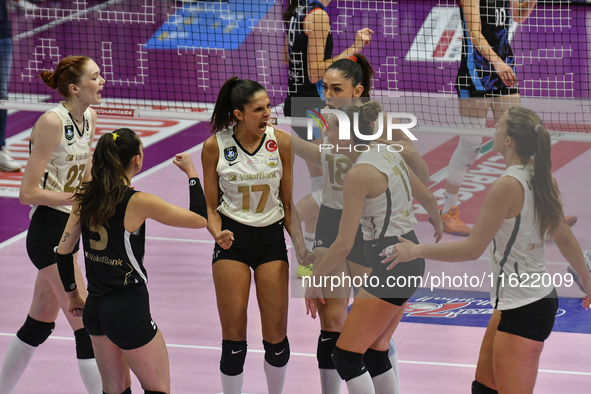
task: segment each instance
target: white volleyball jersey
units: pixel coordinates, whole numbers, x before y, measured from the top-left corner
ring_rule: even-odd
[[[524,190],[524,197],[523,208],[517,217],[505,220],[490,245],[489,264],[494,279],[491,291],[491,303],[497,309],[501,310],[514,309],[529,304],[547,296],[554,289],[545,265],[545,242],[540,236],[534,213],[534,198],[531,184],[533,169],[532,165],[515,165],[507,168],[501,176],[511,176],[520,182]]]
[[[59,105],[46,112],[55,112],[62,121],[63,127],[60,141],[58,145],[54,150],[45,170],[43,177],[39,180],[39,187],[46,190],[72,193],[81,186],[84,175],[90,154],[92,128],[90,108],[86,110],[83,115],[84,119],[82,128],[78,129],[74,122],[70,117],[69,112],[65,107],[63,101]],[[52,206],[50,207],[62,212],[70,213],[71,209],[71,204],[66,206]],[[33,205],[31,215],[31,217],[37,206]],[[43,133],[43,130],[36,130],[36,133]]]
[[[284,218],[284,211],[282,202],[279,196],[279,192],[283,169],[276,137],[272,127],[268,126],[259,146],[252,154],[242,147],[234,135],[234,128],[230,127],[215,134],[219,150],[217,169],[219,184],[221,194],[218,208],[219,212],[243,224],[255,227],[262,227],[270,225]]]
[[[353,165],[349,158],[342,154],[338,153],[332,153],[330,149],[321,149],[321,161],[323,173],[323,185],[321,191],[320,200],[321,204],[330,208],[343,210],[343,186],[346,173],[351,169]],[[325,137],[323,137],[323,144],[328,144]]]
[[[399,153],[387,151],[387,145],[379,144],[373,144],[370,149],[359,156],[355,165],[366,164],[371,165],[388,177],[388,187],[383,194],[374,198],[365,198],[361,222],[364,240],[372,240],[387,237],[399,236],[412,231],[417,222],[413,212],[412,199],[412,194],[409,171],[404,161]]]

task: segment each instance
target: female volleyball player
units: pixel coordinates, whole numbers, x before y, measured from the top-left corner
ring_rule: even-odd
[[[323,186],[320,198],[321,202],[314,252],[316,261],[320,261],[336,238],[341,217],[343,197],[342,188],[345,175],[353,165],[347,156],[324,149],[320,152],[318,146],[299,139],[292,139],[294,152],[309,162],[323,167]],[[314,305],[320,317],[321,327],[317,352],[323,394],[340,392],[341,381],[330,358],[346,317],[350,287],[344,286],[331,294],[325,292],[324,297],[325,302]],[[361,97],[369,98],[371,87],[371,79],[373,71],[367,59],[362,54],[355,54],[349,58],[336,61],[328,68],[323,82],[326,101],[331,108],[352,104],[362,105]],[[359,230],[356,244],[347,258],[343,260],[331,275],[345,274],[355,277],[362,277],[372,271],[364,256],[361,230]],[[412,147],[412,144],[403,133],[395,138],[407,138],[403,142],[407,148],[403,152],[408,164],[416,171],[422,174],[424,179],[428,179],[428,166]],[[397,375],[396,355],[394,345],[392,345],[392,362]],[[308,299],[307,303],[315,303],[315,299]]]
[[[324,108],[322,79],[326,69],[336,60],[348,57],[353,54],[362,50],[364,46],[370,43],[373,31],[367,27],[358,31],[353,44],[337,56],[333,58],[333,41],[329,16],[326,9],[331,0],[290,0],[283,16],[286,26],[287,36],[282,60],[288,65],[288,91],[284,106],[284,112],[286,116],[305,117],[305,111],[302,104],[296,104],[292,111],[292,98],[307,98],[306,105],[315,108]],[[322,184],[322,173],[319,167],[307,162],[308,169],[311,177],[310,194],[306,195],[296,206],[305,223],[305,231],[304,235],[309,249],[313,246],[319,204],[319,195]],[[299,266],[297,272],[299,277],[311,275],[311,266]],[[293,127],[294,131],[303,139],[307,139],[305,127]],[[316,135],[316,141],[320,144],[320,135]]]
[[[421,203],[430,215],[436,230],[436,242],[442,237],[442,226],[435,197],[408,167],[400,154],[383,144],[371,144],[368,149],[347,149],[366,142],[353,135],[353,140],[339,140],[339,124],[335,115],[329,115],[327,142],[340,149],[353,165],[344,178],[342,215],[336,238],[321,260],[315,264],[307,294],[311,298],[319,298],[319,303],[307,302],[307,308],[314,316],[316,307],[322,305],[321,291],[325,279],[334,274],[334,270],[357,245],[358,229],[361,221],[365,258],[372,269],[356,298],[344,324],[332,355],[332,361],[341,378],[347,381],[349,393],[377,393],[395,392],[397,384],[388,355],[389,341],[402,316],[405,303],[415,291],[424,270],[424,260],[417,261],[398,268],[395,272],[388,272],[382,264],[379,255],[384,245],[388,245],[400,235],[417,241],[413,230],[415,223],[412,202],[413,196]],[[338,107],[353,122],[357,113],[359,131],[365,135],[374,134],[374,129],[370,124],[376,120],[381,108],[374,100],[363,105]],[[392,281],[397,281],[398,287],[391,285]]]
[[[532,393],[537,375],[539,359],[545,341],[552,331],[558,304],[556,292],[553,285],[546,279],[549,275],[545,265],[545,234],[550,234],[561,252],[580,277],[580,282],[586,293],[583,304],[586,309],[591,302],[591,278],[579,244],[564,219],[558,188],[551,174],[550,159],[550,137],[538,116],[530,110],[517,107],[507,110],[497,125],[493,149],[504,157],[507,167],[501,178],[495,181],[487,192],[472,232],[465,241],[435,245],[417,245],[405,240],[384,252],[390,268],[397,263],[421,258],[452,262],[477,259],[489,245],[490,267],[495,279],[490,293],[494,311],[487,328],[481,347],[472,394],[502,393]]]
[[[515,0],[464,0],[459,2],[464,34],[464,43],[462,47],[462,58],[456,81],[456,88],[459,99],[459,112],[464,125],[476,127],[486,127],[487,112],[491,109],[496,123],[508,108],[521,105],[517,78],[515,72],[515,59],[509,41],[509,28],[511,20],[521,24],[527,19],[535,6],[536,0],[519,1]],[[460,141],[450,161],[449,165],[444,204],[441,212],[445,232],[456,235],[469,236],[470,228],[459,218],[458,195],[461,184],[467,171],[479,154],[482,141],[481,136],[460,136]]]
[[[289,134],[267,125],[270,114],[270,100],[264,88],[258,82],[232,77],[221,87],[210,123],[213,135],[205,141],[203,151],[204,185],[209,217],[208,228],[216,242],[213,254],[213,276],[223,337],[220,369],[224,394],[241,393],[243,368],[247,349],[246,339],[247,311],[252,269],[253,269],[261,320],[265,358],[264,369],[266,374],[269,393],[276,394],[282,392],[290,351],[287,336],[288,282],[289,270],[283,228],[289,232],[300,263],[309,264],[311,255],[305,247],[297,211],[291,209],[291,143]]]
[[[67,307],[67,298],[61,287],[54,256],[54,248],[58,243],[71,211],[72,196],[83,180],[89,178],[90,150],[96,128],[96,113],[89,105],[101,103],[101,91],[105,82],[96,63],[86,56],[68,56],[60,61],[55,71],[44,71],[41,76],[44,82],[53,89],[57,89],[65,101],[43,114],[35,124],[30,137],[30,156],[24,173],[20,190],[20,203],[32,205],[31,220],[27,236],[27,253],[38,271],[31,307],[25,322],[10,345],[4,359],[0,376],[0,394],[11,393],[32,357],[37,347],[47,339],[55,326],[54,322],[61,308],[65,311]],[[76,350],[80,372],[88,393],[101,393],[101,384],[90,339],[83,326],[82,319],[65,313],[76,338]],[[76,271],[79,283],[83,283],[80,272]]]
[[[101,136],[94,153],[91,181],[84,183],[75,198],[77,204],[68,221],[57,251],[56,258],[63,286],[68,296],[68,309],[74,317],[82,316],[86,329],[91,337],[103,383],[103,392],[108,394],[131,393],[130,368],[138,378],[145,393],[156,394],[170,393],[170,376],[167,349],[162,335],[151,317],[147,287],[147,273],[143,265],[145,242],[145,219],[150,218],[167,225],[189,228],[202,228],[206,226],[207,211],[204,194],[189,154],[177,154],[173,162],[189,177],[190,211],[174,206],[151,194],[138,192],[130,187],[132,177],[140,171],[143,161],[142,143],[138,135],[130,129],[123,128]],[[74,272],[73,251],[82,234],[89,296],[85,301],[77,287]]]

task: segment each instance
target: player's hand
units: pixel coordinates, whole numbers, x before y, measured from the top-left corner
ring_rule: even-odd
[[[392,262],[387,268],[387,270],[390,270],[399,263],[410,261],[415,259],[419,257],[419,256],[415,247],[414,251],[413,248],[417,245],[411,241],[399,236],[398,238],[400,242],[396,244],[390,246],[384,249],[379,255],[383,257],[387,257],[380,263],[385,264]]]
[[[320,287],[310,286],[306,288],[305,300],[306,306],[306,315],[310,314],[313,319],[315,319],[317,314],[317,301],[325,305],[325,301],[322,295],[322,291]],[[314,283],[312,281],[313,277],[310,283]]]
[[[435,243],[438,243],[441,239],[443,235],[443,223],[439,214],[437,216],[434,220],[430,216],[429,221],[433,226],[435,230],[434,236],[435,238]]]
[[[365,46],[370,44],[371,40],[371,34],[374,34],[374,31],[369,28],[364,28],[357,31],[354,44],[357,49],[360,50]]]
[[[303,266],[307,266],[311,264],[315,261],[315,255],[306,248],[302,247],[303,248],[298,248],[298,250],[296,250],[296,257],[299,264]]]
[[[509,87],[513,87],[517,86],[518,81],[516,76],[512,68],[506,64],[506,63],[499,59],[499,61],[492,63],[495,70],[505,85]]]
[[[81,317],[83,313],[83,309],[85,304],[85,299],[78,294],[79,295],[69,298],[68,299],[68,311],[75,317]]]
[[[187,174],[189,178],[198,178],[198,174],[195,169],[190,154],[186,153],[179,153],[181,154],[176,154],[174,160],[173,158],[173,163],[180,169]]]
[[[217,234],[215,238],[215,242],[223,249],[227,250],[228,249],[232,246],[234,239],[233,233],[229,230],[222,230],[221,232]]]

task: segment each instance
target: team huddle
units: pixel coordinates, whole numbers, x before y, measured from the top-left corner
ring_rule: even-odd
[[[137,376],[145,393],[171,393],[169,361],[164,337],[151,316],[144,259],[146,219],[181,228],[207,228],[215,242],[211,264],[222,334],[220,372],[223,394],[241,394],[247,347],[247,306],[253,276],[261,317],[265,373],[269,394],[283,393],[291,347],[287,336],[290,270],[284,231],[289,234],[301,276],[310,276],[309,284],[328,275],[366,276],[379,282],[424,275],[426,259],[454,262],[478,259],[488,247],[490,268],[495,278],[522,272],[545,274],[545,239],[551,236],[571,267],[584,293],[583,307],[591,303],[591,276],[582,251],[563,214],[560,193],[550,169],[550,137],[538,114],[520,106],[514,55],[506,39],[508,20],[494,19],[495,10],[522,24],[533,10],[537,1],[467,0],[460,2],[465,41],[456,83],[459,113],[466,124],[485,126],[489,108],[497,121],[493,147],[505,160],[506,170],[490,187],[472,229],[458,219],[457,198],[462,179],[480,151],[481,137],[462,136],[451,160],[443,208],[427,187],[430,168],[401,129],[389,140],[368,138],[389,121],[371,92],[373,72],[370,59],[359,52],[371,42],[371,29],[360,29],[352,46],[334,57],[326,0],[291,1],[284,15],[287,31],[284,60],[288,68],[290,91],[283,106],[286,116],[306,116],[298,100],[311,99],[316,108],[339,110],[343,117],[330,114],[310,142],[303,127],[293,127],[293,134],[270,123],[271,101],[263,85],[234,75],[221,86],[209,124],[212,135],[204,143],[201,155],[203,174],[200,178],[188,153],[177,154],[172,162],[188,176],[190,205],[187,210],[131,187],[132,178],[141,171],[144,158],[142,141],[134,131],[124,127],[101,136],[92,155],[97,116],[91,105],[101,105],[104,84],[98,65],[87,56],[68,56],[60,61],[55,71],[44,71],[42,80],[66,100],[40,117],[30,136],[30,157],[24,173],[20,195],[21,203],[32,205],[26,250],[38,273],[30,312],[6,352],[0,374],[0,394],[11,394],[37,348],[50,336],[60,309],[64,311],[75,336],[79,370],[88,394],[131,394],[131,370]],[[400,393],[397,353],[392,337],[418,284],[409,280],[404,287],[307,286],[305,301],[307,312],[320,320],[317,358],[322,394],[341,394],[343,379],[351,394]],[[533,393],[541,350],[553,327],[559,299],[553,286],[511,288],[498,282],[491,288],[492,315],[483,340],[471,393]],[[310,175],[310,193],[298,202],[292,201],[293,154],[306,161]],[[416,238],[413,198],[426,210],[434,230],[434,240]],[[345,124],[358,124],[349,141],[338,138]],[[77,261],[80,237],[83,243],[86,285]],[[468,237],[461,241],[439,243],[444,232]],[[363,151],[350,148],[358,143],[369,147]],[[383,149],[395,144],[399,149]]]

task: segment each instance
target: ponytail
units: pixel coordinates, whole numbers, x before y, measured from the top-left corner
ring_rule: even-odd
[[[264,87],[257,82],[249,79],[242,80],[235,76],[226,81],[220,90],[216,102],[209,124],[211,133],[214,134],[238,122],[234,114],[234,110],[244,111],[244,107],[258,91],[265,91]]]
[[[75,193],[75,200],[80,202],[78,212],[81,222],[91,229],[105,224],[110,217],[114,215],[116,207],[124,198],[127,188],[130,184],[130,180],[127,176],[126,171],[131,164],[134,156],[141,154],[141,141],[135,132],[126,128],[122,128],[110,133],[104,134],[99,140],[93,156],[92,181],[83,183],[79,192]]]
[[[348,116],[352,125],[356,121],[355,118],[357,118],[357,122],[359,133],[363,135],[371,135],[375,134],[375,131],[371,124],[371,123],[376,121],[382,112],[381,105],[375,101],[369,101],[360,106],[351,105],[339,107],[338,110],[343,112]],[[353,131],[352,136],[353,142],[356,144],[366,144],[368,141],[361,140]]]
[[[86,65],[90,58],[85,56],[67,56],[60,61],[55,71],[50,71],[46,70],[41,73],[40,76],[44,83],[52,89],[57,89],[61,96],[67,99],[71,95],[69,88],[70,84],[78,84],[84,74]]]
[[[288,25],[294,12],[300,4],[300,1],[307,1],[305,0],[288,0],[288,4],[285,10],[282,15],[282,18],[284,22]],[[286,26],[287,29],[290,26]]]
[[[364,89],[360,97],[370,97],[371,83],[371,79],[373,75],[373,70],[369,62],[365,56],[361,54],[355,54],[345,59],[340,59],[331,64],[328,68],[327,71],[332,69],[339,70],[344,78],[349,80],[352,82],[353,88],[360,84],[362,85]]]
[[[564,219],[561,200],[558,189],[554,183],[551,171],[551,140],[547,129],[543,126],[540,118],[531,110],[519,107],[514,107],[508,110],[507,125],[507,134],[516,141],[516,152],[524,163],[528,163],[533,155],[534,170],[532,181],[532,187],[534,199],[534,211],[540,232],[540,236],[543,240],[547,231],[551,235]]]

